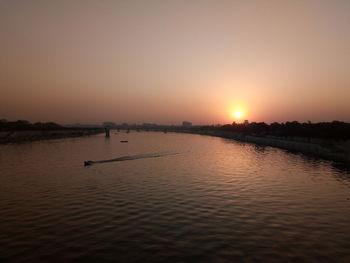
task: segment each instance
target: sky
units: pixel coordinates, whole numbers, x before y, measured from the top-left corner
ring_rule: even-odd
[[[8,120],[53,121],[63,124],[70,123],[100,123],[106,121],[136,123],[149,122],[163,124],[178,124],[185,120],[198,124],[219,124],[230,123],[235,120],[233,112],[238,109],[244,113],[241,118],[259,122],[313,121],[313,122],[338,120],[350,122],[350,1],[342,0],[285,0],[233,1],[223,0],[133,0],[117,1],[63,0],[57,1],[43,0],[0,0],[0,117]]]

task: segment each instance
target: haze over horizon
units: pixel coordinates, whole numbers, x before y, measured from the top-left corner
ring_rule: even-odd
[[[231,112],[240,108],[249,121],[279,122],[294,121],[350,121],[350,1],[335,0],[303,1],[163,1],[157,0],[141,1],[22,1],[0,1],[0,117],[10,120],[25,119],[31,121],[52,121],[60,123],[99,123],[105,121],[136,123],[150,122],[161,124],[175,124],[187,120],[197,124],[231,123],[234,119]]]

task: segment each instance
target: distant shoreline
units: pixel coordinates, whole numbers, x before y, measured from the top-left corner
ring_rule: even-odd
[[[184,131],[177,130],[176,132],[187,133],[211,136],[232,139],[238,141],[253,143],[261,145],[274,147],[287,150],[294,151],[306,154],[310,154],[325,159],[350,164],[350,140],[342,140],[326,139],[310,138],[294,137],[286,138],[274,136],[269,136],[251,135],[227,131],[211,130],[182,130]]]
[[[63,129],[41,130],[28,130],[6,131],[0,131],[0,144],[5,144],[20,143],[36,141],[43,140],[48,140],[65,138],[78,137],[93,135],[98,134],[103,132],[103,129],[97,128],[88,128],[74,129],[66,128],[68,129]]]

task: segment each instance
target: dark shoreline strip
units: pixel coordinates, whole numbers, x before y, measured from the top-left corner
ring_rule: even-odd
[[[252,143],[260,145],[269,146],[277,148],[301,153],[315,156],[316,157],[338,162],[350,165],[350,152],[349,148],[345,149],[344,148],[340,148],[341,142],[328,141],[328,145],[327,146],[317,143],[311,143],[285,139],[281,138],[274,138],[263,136],[258,136],[248,135],[236,133],[225,131],[206,131],[186,131],[182,133],[187,133],[203,135],[212,136],[230,139],[243,142]]]
[[[47,140],[59,139],[68,138],[88,136],[98,134],[104,131],[101,129],[92,129],[84,128],[80,129],[66,128],[68,129],[50,130],[30,130],[8,131],[0,131],[0,144],[6,144],[23,143],[36,141]]]

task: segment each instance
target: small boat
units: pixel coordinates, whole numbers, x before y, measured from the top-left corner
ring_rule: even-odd
[[[119,142],[123,143],[127,143],[129,141],[125,140],[122,140]]]
[[[94,164],[95,162],[90,160],[88,161],[84,161],[84,166],[88,166]]]

